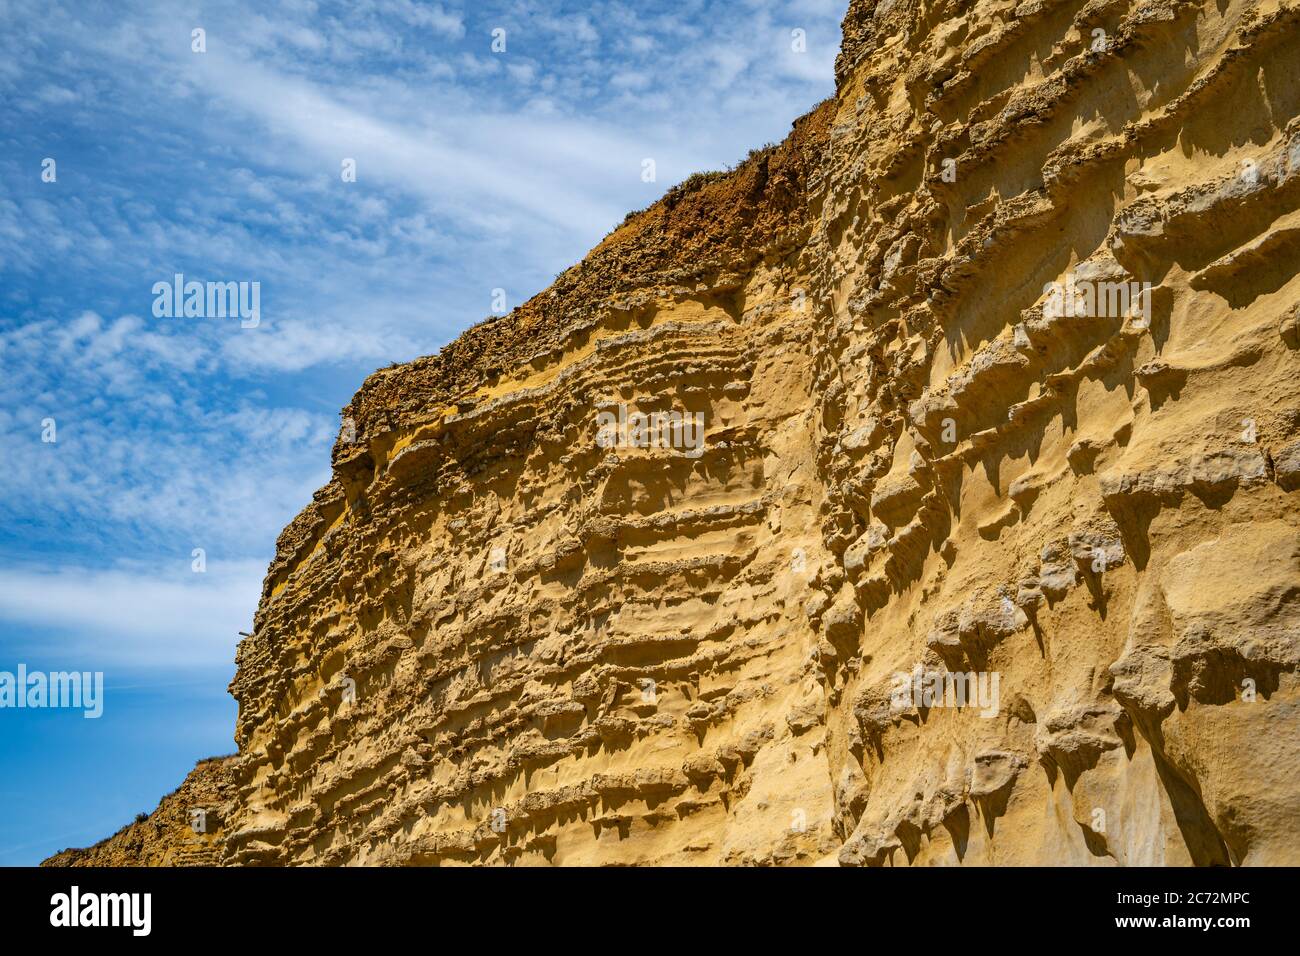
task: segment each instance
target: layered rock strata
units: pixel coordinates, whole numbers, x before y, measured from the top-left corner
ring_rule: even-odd
[[[147,821],[57,863],[385,864],[1294,864],[1300,861],[1300,495],[1300,7],[1288,1],[1074,0],[854,3],[845,18],[836,94],[729,175],[697,178],[630,219],[545,291],[506,317],[474,327],[438,355],[374,373],[345,410],[331,481],[281,535],[250,638],[238,648],[236,755],[204,766]],[[186,798],[210,811],[211,833],[185,832]]]

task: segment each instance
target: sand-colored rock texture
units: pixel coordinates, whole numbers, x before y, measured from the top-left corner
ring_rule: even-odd
[[[281,535],[251,636],[238,649],[236,755],[202,765],[148,820],[50,863],[279,865],[622,864],[1282,865],[1300,862],[1300,2],[1272,0],[980,0],[972,2],[853,1],[845,20],[836,95],[796,122],[789,137],[727,174],[697,177],[629,220],[525,306],[473,328],[437,355],[374,373],[345,410],[331,481]],[[209,833],[186,827],[192,805],[208,810]]]

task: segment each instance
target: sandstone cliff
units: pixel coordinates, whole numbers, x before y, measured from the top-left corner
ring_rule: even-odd
[[[1294,864],[1300,862],[1300,305],[1300,4],[1275,0],[981,0],[970,2],[853,1],[845,20],[835,97],[795,123],[791,135],[727,175],[698,177],[630,219],[544,292],[508,316],[474,327],[438,355],[372,374],[346,409],[331,481],[281,535],[251,636],[238,648],[236,756],[205,763],[146,821],[50,863],[393,864]],[[703,416],[703,444],[656,443],[607,425],[640,413],[677,426]],[[192,834],[185,814],[205,807],[210,832]],[[951,707],[954,673],[977,698]]]

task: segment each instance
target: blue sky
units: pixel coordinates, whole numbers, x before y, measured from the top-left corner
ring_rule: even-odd
[[[542,288],[624,218],[694,171],[730,166],[753,147],[784,138],[791,121],[830,93],[845,0],[440,3],[388,0],[221,3],[0,0],[0,437],[0,669],[104,671],[104,717],[87,721],[77,710],[0,710],[0,865],[31,865],[53,852],[106,836],[176,787],[198,758],[233,751],[234,703],[226,693],[238,631],[248,629],[278,532],[326,480],[341,407],[373,368],[433,352],[491,311],[494,288],[514,307]],[[238,319],[154,317],[152,286],[178,273],[191,280],[260,282],[260,324],[244,329]],[[356,182],[343,182],[342,160],[355,160]],[[642,181],[643,159],[655,160],[656,181]],[[207,571],[193,571],[193,549],[203,548]],[[43,420],[53,418],[56,442],[42,441]],[[505,30],[505,52],[491,50],[496,29]],[[54,159],[54,182],[42,181],[44,159]],[[194,52],[193,29],[204,30],[205,52]],[[794,50],[794,29],[806,31],[806,50]]]

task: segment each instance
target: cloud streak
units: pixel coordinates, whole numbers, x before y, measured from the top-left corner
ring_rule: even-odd
[[[249,631],[266,565],[255,561],[209,562],[205,573],[193,573],[189,553],[179,553],[170,565],[131,566],[103,569],[69,566],[40,570],[0,570],[0,620],[11,627],[22,626],[34,635],[30,643],[16,642],[5,647],[8,657],[37,658],[71,669],[187,668],[228,664],[233,660],[239,630]]]

